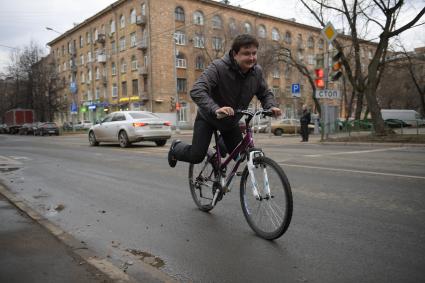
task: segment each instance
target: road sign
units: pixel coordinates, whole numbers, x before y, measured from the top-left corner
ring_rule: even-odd
[[[341,97],[340,92],[337,90],[330,90],[325,89],[321,90],[316,90],[315,95],[315,97],[320,99],[321,98],[336,99],[340,99]]]
[[[300,84],[298,83],[296,84],[292,84],[292,97],[300,97],[301,93],[300,95]]]
[[[72,94],[76,94],[77,92],[77,87],[76,82],[71,82],[70,85],[70,90]]]
[[[70,111],[72,115],[73,114],[77,114],[78,110],[77,104],[74,102],[72,102]]]
[[[328,22],[326,26],[321,30],[321,32],[324,36],[328,42],[328,43],[332,43],[332,41],[336,38],[337,34],[336,30],[333,26],[331,22]]]

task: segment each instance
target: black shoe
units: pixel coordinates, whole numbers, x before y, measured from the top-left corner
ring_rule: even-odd
[[[168,154],[168,162],[170,167],[174,168],[176,166],[177,160],[174,154],[174,149],[177,144],[181,142],[180,140],[173,140],[173,141],[170,147]]]

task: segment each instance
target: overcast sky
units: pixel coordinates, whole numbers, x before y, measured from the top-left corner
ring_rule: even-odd
[[[42,47],[59,35],[55,32],[46,30],[45,27],[50,27],[59,32],[63,32],[73,27],[73,23],[79,23],[105,8],[116,1],[109,0],[4,0],[0,0],[0,72],[4,71],[9,61],[11,47],[19,47],[28,46],[32,39]],[[313,25],[317,25],[310,15],[298,0],[230,0],[231,5],[239,5],[244,8],[286,19],[292,18],[296,18],[298,22]],[[415,47],[425,46],[425,24],[405,33],[403,39],[409,51]],[[401,20],[410,20],[415,12],[417,13],[425,4],[425,0],[406,0],[410,12],[403,13]],[[423,18],[420,22],[424,22]]]

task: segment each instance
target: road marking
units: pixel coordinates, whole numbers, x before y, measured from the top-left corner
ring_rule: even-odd
[[[389,176],[396,177],[409,178],[420,179],[424,179],[425,181],[425,176],[406,175],[402,174],[387,173],[370,171],[356,170],[347,169],[335,168],[312,166],[302,165],[290,164],[279,162],[280,165],[282,165],[290,167],[299,167],[313,169],[336,171],[354,173],[366,174],[373,175]]]
[[[336,155],[353,154],[359,154],[366,153],[377,152],[388,151],[398,149],[402,149],[402,147],[395,147],[391,148],[385,148],[370,150],[354,151],[340,152],[336,152],[321,154],[309,155],[305,155],[303,156],[310,157],[319,157],[332,155]]]

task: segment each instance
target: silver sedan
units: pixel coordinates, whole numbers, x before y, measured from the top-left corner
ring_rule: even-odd
[[[157,146],[164,146],[166,142],[171,136],[171,123],[167,121],[164,121],[153,113],[145,111],[121,111],[108,114],[102,121],[92,126],[89,130],[88,135],[90,146],[97,146],[101,142],[118,142],[121,147],[127,147],[131,145],[131,143],[143,141],[154,141]]]

